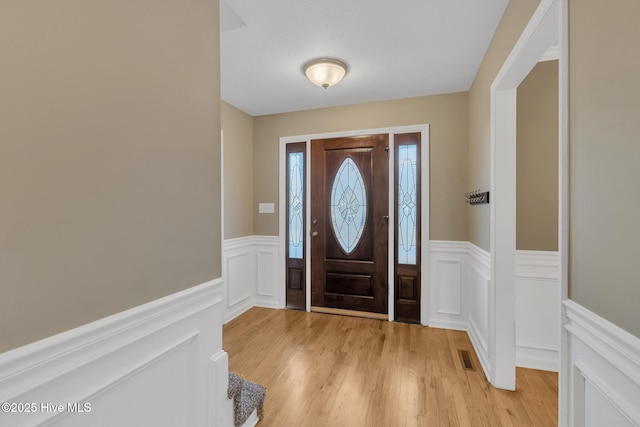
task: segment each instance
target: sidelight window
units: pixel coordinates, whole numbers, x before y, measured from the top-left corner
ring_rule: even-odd
[[[303,152],[292,152],[288,154],[288,190],[289,194],[288,201],[288,232],[289,258],[298,259],[303,259],[304,239],[304,157]]]
[[[418,210],[417,188],[418,184],[417,177],[417,144],[398,145],[398,154],[397,165],[398,171],[397,204],[398,226],[397,251],[399,264],[403,264],[416,265],[416,254]]]
[[[396,320],[419,323],[420,321],[421,269],[420,259],[421,255],[421,194],[420,180],[421,172],[420,156],[421,152],[421,133],[416,133],[394,134],[394,141],[396,146],[395,155],[395,176],[396,180],[395,197],[395,233],[396,237],[395,246],[395,314]]]
[[[305,178],[305,160],[306,142],[301,142],[286,144],[286,199],[285,203],[286,221],[286,307],[293,309],[304,310],[306,306],[306,297],[305,282],[306,278],[305,265],[305,196],[306,183]]]

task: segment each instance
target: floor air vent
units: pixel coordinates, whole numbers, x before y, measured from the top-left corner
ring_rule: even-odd
[[[462,363],[464,369],[467,370],[475,371],[475,370],[471,361],[470,355],[468,351],[464,350],[458,350]]]

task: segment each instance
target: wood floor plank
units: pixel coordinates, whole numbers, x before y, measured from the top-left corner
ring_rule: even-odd
[[[253,308],[224,326],[223,336],[224,348],[229,353],[229,369],[267,387],[267,396],[260,426],[473,426],[557,426],[557,377],[555,373],[517,368],[517,392],[511,392],[494,389],[487,381],[466,332],[430,328],[416,325],[300,311]],[[476,371],[464,370],[457,350],[468,350]]]

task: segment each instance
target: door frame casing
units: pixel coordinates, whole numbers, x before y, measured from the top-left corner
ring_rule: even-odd
[[[429,191],[429,124],[414,125],[346,131],[279,137],[279,195],[278,199],[279,235],[278,271],[283,292],[279,292],[280,298],[280,306],[285,308],[286,283],[285,279],[286,211],[286,145],[290,143],[306,142],[305,173],[305,191],[310,195],[311,185],[310,161],[311,163],[311,141],[322,139],[380,134],[389,134],[389,162],[390,172],[395,160],[395,149],[394,134],[416,132],[420,132],[421,136],[420,160],[422,169],[421,180],[421,195],[422,199],[421,210],[421,271],[429,267],[429,216],[430,212]],[[389,229],[388,258],[388,312],[390,321],[395,320],[394,299],[394,268],[395,262],[394,253],[395,231],[391,225]],[[306,311],[311,311],[311,244],[307,233],[305,237],[306,261]],[[422,274],[420,287],[421,291],[421,325],[428,325],[428,315],[429,274]],[[395,179],[394,174],[389,173],[389,223],[394,225],[396,220],[394,210]],[[305,206],[305,218],[306,230],[311,230],[311,199],[307,196]]]
[[[561,6],[568,0],[542,0],[493,82],[490,91],[491,103],[490,116],[490,190],[491,194],[490,213],[490,232],[491,276],[489,294],[489,345],[490,367],[489,380],[495,387],[514,391],[516,386],[515,355],[515,317],[516,185],[516,100],[517,88],[547,50],[562,34]],[[559,247],[561,262],[561,278],[566,273],[566,223],[563,219],[567,206],[563,199],[566,195],[566,155],[563,150],[566,145],[566,77],[564,69],[566,62],[562,52],[567,50],[561,39],[559,110],[559,145],[560,149],[559,166]],[[566,279],[562,279],[560,299],[566,295]],[[561,380],[560,391],[564,392]],[[564,375],[560,366],[560,377]],[[561,358],[565,351],[561,348]]]

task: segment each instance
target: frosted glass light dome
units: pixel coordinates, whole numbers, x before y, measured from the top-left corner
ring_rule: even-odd
[[[304,65],[303,70],[308,79],[314,84],[320,87],[326,88],[336,85],[347,74],[348,68],[346,63],[337,59],[329,58],[320,58],[309,61]]]

